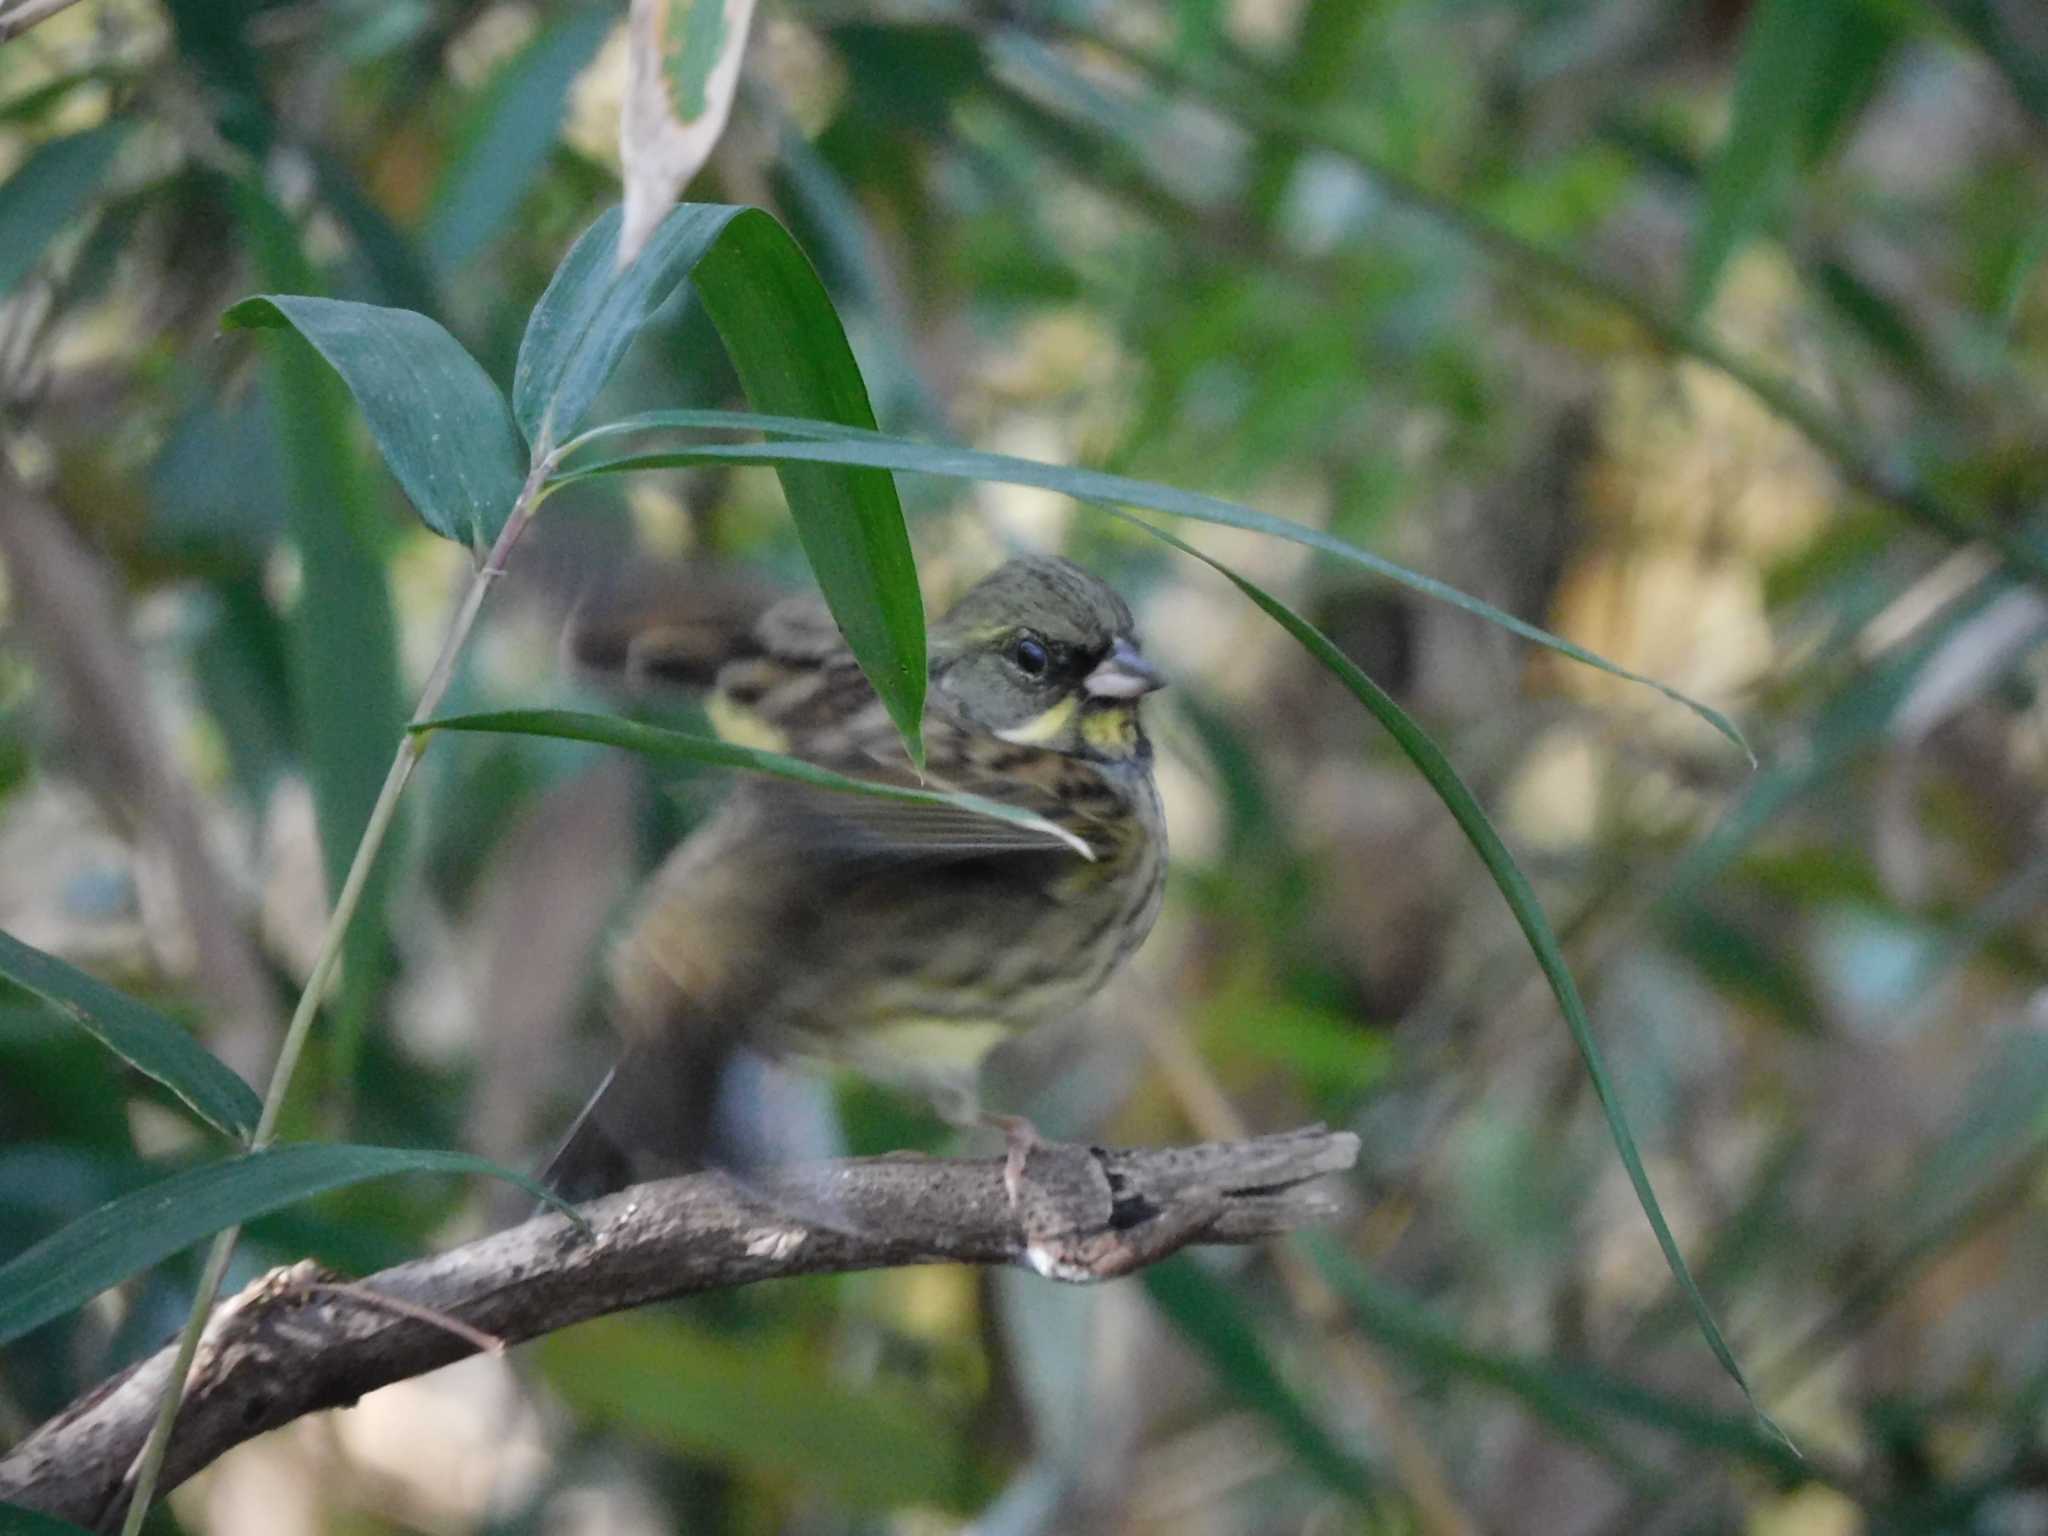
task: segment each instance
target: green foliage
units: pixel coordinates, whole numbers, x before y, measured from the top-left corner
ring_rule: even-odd
[[[533,1179],[477,1157],[460,1153],[333,1144],[306,1143],[247,1153],[231,1160],[186,1169],[107,1203],[0,1266],[0,1343],[10,1341],[80,1306],[98,1293],[222,1230],[326,1192],[366,1180],[405,1172],[480,1173],[512,1181],[538,1198],[561,1204]]]
[[[1136,479],[1002,455],[894,439],[878,433],[840,435],[819,421],[767,414],[655,410],[584,433],[578,445],[612,435],[668,428],[753,430],[823,440],[742,444],[705,444],[572,466],[557,476],[556,484],[570,484],[587,477],[714,462],[775,464],[816,463],[866,466],[1043,488],[1110,508],[1137,507],[1286,540],[1336,557],[1496,625],[1518,637],[1605,672],[1651,688],[1692,710],[1738,748],[1749,750],[1740,732],[1724,714],[1652,678],[1632,671],[1440,581],[1401,566],[1322,531],[1215,497]]]
[[[253,1130],[262,1106],[248,1086],[177,1024],[71,966],[0,931],[0,974],[42,998],[53,1010],[97,1038],[128,1063],[168,1087],[193,1110],[228,1136],[245,1141]]]
[[[505,1530],[632,1510],[705,1532],[840,1531],[944,1517],[1005,1534],[1199,1521],[1219,1531],[1544,1522],[1545,1529],[1999,1529],[2033,1495],[2048,1361],[2035,1319],[2048,1060],[2027,1021],[2048,974],[2041,918],[2043,439],[2048,100],[2025,6],[1996,0],[1622,7],[1319,0],[1298,7],[796,8],[758,36],[732,134],[634,268],[617,271],[607,7],[252,6],[169,0],[159,24],[81,3],[0,54],[0,915],[41,949],[1,936],[0,1076],[0,1432],[13,1436],[158,1346],[192,1304],[203,1238],[251,1219],[239,1270],[309,1255],[367,1272],[528,1208],[489,1182],[378,1175],[500,1169],[435,1146],[537,1156],[602,1069],[605,921],[736,770],[833,783],[810,766],[709,739],[647,679],[621,719],[553,666],[566,615],[635,618],[641,555],[683,553],[690,588],[640,621],[684,635],[727,582],[818,583],[914,750],[925,676],[923,610],[1017,543],[1069,552],[1125,590],[1173,687],[1147,706],[1174,838],[1167,914],[1107,1023],[1139,1022],[1165,1068],[1094,1022],[996,1074],[1049,1132],[1158,1143],[1214,1134],[1217,1094],[1264,1129],[1324,1118],[1365,1142],[1340,1215],[1281,1264],[1188,1255],[1123,1287],[1078,1294],[933,1270],[764,1287],[578,1329],[529,1350],[550,1451],[521,1511],[421,1516]],[[211,1127],[246,1144],[266,1109],[233,1070],[277,1056],[267,1004],[303,984],[324,912],[355,872],[360,902],[268,1151],[211,1162]],[[81,570],[131,607],[123,635],[98,636],[15,538],[14,504],[51,510]],[[915,1103],[868,1083],[829,1097],[854,1148],[960,1151]],[[341,1463],[304,1474],[326,1520],[413,1519],[402,1472],[369,1517]],[[355,857],[401,743],[422,762],[373,859]],[[405,723],[435,645],[481,608],[424,720]],[[1735,1406],[1698,1328],[1804,1448]],[[134,671],[150,729],[106,716],[106,666]],[[594,742],[695,771],[660,796]],[[1156,515],[1254,605],[1157,546]],[[470,589],[476,548],[505,537],[506,577]],[[1616,689],[1648,682],[1721,734]],[[461,1427],[483,1411],[454,1383],[436,1411]],[[222,343],[221,317],[299,337]],[[65,1528],[0,1507],[0,1532]]]
[[[388,763],[386,744],[402,724],[397,629],[374,499],[359,460],[350,448],[353,420],[346,394],[328,368],[302,347],[280,347],[273,361],[270,402],[285,482],[273,488],[302,566],[300,593],[287,618],[287,653],[292,712],[314,797],[328,890],[339,895],[356,846],[368,825]],[[336,1053],[341,1081],[346,1084],[388,974],[386,902],[391,875],[375,874],[347,938],[343,980],[334,1008],[340,1024]],[[277,287],[306,288],[314,282],[296,230],[281,209],[257,187],[236,187],[237,206],[256,268]]]
[[[687,276],[712,317],[750,400],[759,407],[866,429],[875,425],[864,384],[834,307],[805,256],[777,221],[756,209],[684,204],[662,222],[627,272],[615,272],[619,213],[605,214],[571,249],[528,321],[513,389],[514,413],[539,455],[564,446],[650,315]],[[922,604],[900,505],[888,474],[870,471],[834,472],[821,466],[793,465],[782,470],[788,502],[813,573],[850,646],[907,741],[913,763],[922,763],[920,725],[926,677]]]
[[[1228,1390],[1273,1423],[1278,1433],[1317,1476],[1353,1501],[1370,1508],[1375,1492],[1366,1470],[1332,1436],[1275,1365],[1258,1336],[1252,1307],[1187,1253],[1148,1268],[1142,1277],[1146,1292],[1166,1317],[1206,1358]]]
[[[53,140],[40,147],[0,185],[0,299],[8,295],[38,265],[51,241],[94,203],[116,153],[128,135],[127,125],[113,123]]]
[[[1501,1350],[1477,1347],[1458,1338],[1454,1330],[1384,1284],[1325,1239],[1311,1235],[1301,1242],[1367,1334],[1431,1377],[1458,1377],[1511,1394],[1559,1431],[1629,1468],[1634,1460],[1610,1431],[1613,1420],[1659,1429],[1693,1445],[1735,1455],[1774,1475],[1798,1477],[1807,1469],[1801,1455],[1780,1435],[1763,1431],[1753,1418],[1719,1414],[1606,1374],[1544,1361],[1523,1360]]]
[[[836,1386],[821,1380],[821,1362],[793,1336],[725,1340],[667,1317],[640,1314],[603,1319],[548,1337],[534,1351],[546,1380],[564,1399],[590,1418],[682,1454],[704,1456],[795,1487],[812,1488],[855,1509],[886,1508],[908,1502],[959,1509],[970,1485],[961,1437],[934,1406],[878,1384]]]
[[[1465,833],[1509,907],[1557,1001],[1599,1101],[1617,1151],[1664,1256],[1713,1353],[1762,1418],[1753,1393],[1691,1273],[1657,1199],[1565,954],[1532,886],[1476,798],[1459,777],[1440,747],[1398,703],[1349,659],[1333,641],[1255,583],[1161,530],[1148,530],[1219,572],[1332,672],[1386,730]]]
[[[1011,824],[1070,847],[1078,856],[1091,857],[1086,844],[1072,834],[1028,811],[965,792],[915,788],[849,777],[793,757],[704,736],[657,728],[617,717],[548,710],[524,710],[430,719],[413,728],[418,731],[451,730],[529,735],[606,744],[651,756],[758,773],[830,791],[966,812]]]
[[[62,1520],[11,1504],[0,1504],[0,1536],[80,1536],[84,1528]]]
[[[1706,200],[1688,266],[1685,311],[1694,320],[1704,311],[1732,254],[1770,219],[1788,191],[1796,171],[1830,149],[1867,96],[1894,40],[1894,28],[1877,6],[1858,0],[1761,0],[1745,31],[1728,132],[1707,177]]]
[[[570,7],[501,68],[464,114],[458,130],[459,145],[442,170],[419,241],[424,255],[443,273],[453,275],[481,253],[511,220],[555,150],[570,88],[616,19],[604,6],[585,4]]]
[[[242,301],[227,311],[222,322],[229,328],[293,328],[312,345],[345,382],[367,418],[381,454],[423,521],[439,535],[481,550],[493,543],[511,511],[524,477],[520,441],[503,397],[471,356],[438,323],[414,312],[307,296],[268,295]]]

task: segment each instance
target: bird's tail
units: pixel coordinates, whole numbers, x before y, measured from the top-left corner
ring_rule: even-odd
[[[565,1138],[540,1175],[541,1182],[568,1201],[579,1202],[617,1191],[627,1185],[699,1169],[712,1161],[715,1111],[729,1051],[720,1040],[677,1032],[631,1047],[575,1120]]]
[[[722,1036],[665,1036],[630,1049],[585,1107],[539,1178],[563,1198],[579,1204],[639,1182],[712,1168],[796,1218],[824,1228],[842,1228],[845,1214],[819,1197],[763,1192],[774,1169],[790,1163],[820,1161],[846,1155],[828,1082],[815,1073],[787,1066]]]
[[[610,1193],[633,1182],[632,1159],[614,1137],[599,1111],[618,1074],[615,1067],[574,1121],[558,1148],[538,1176],[542,1185],[575,1204]]]

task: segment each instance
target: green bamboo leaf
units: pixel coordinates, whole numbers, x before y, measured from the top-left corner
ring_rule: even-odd
[[[1999,70],[2018,103],[2044,127],[2048,127],[2048,59],[2037,44],[2029,48],[2022,23],[2025,11],[2009,12],[1992,0],[1954,0],[1947,4],[1925,3],[1925,11],[1938,15],[1943,23],[1953,27],[1984,53],[1988,60]]]
[[[479,1157],[459,1153],[355,1145],[302,1143],[268,1149],[181,1171],[104,1204],[0,1266],[0,1344],[5,1344],[79,1307],[104,1290],[218,1232],[326,1192],[374,1178],[408,1172],[484,1174],[511,1182],[573,1216],[574,1210],[530,1177]]]
[[[835,1386],[815,1353],[794,1337],[716,1337],[672,1317],[641,1313],[600,1319],[536,1342],[530,1354],[553,1387],[585,1418],[607,1423],[654,1444],[758,1474],[778,1486],[807,1485],[857,1509],[883,1509],[918,1503],[965,1511],[972,1491],[964,1427],[938,1409],[882,1382]]]
[[[1684,311],[1688,321],[1696,321],[1708,305],[1728,260],[1772,215],[1815,132],[1814,119],[1827,97],[1836,47],[1845,29],[1858,24],[1851,0],[1759,0],[1745,32],[1728,132],[1707,173],[1704,206],[1689,257]]]
[[[1833,308],[1873,346],[1913,380],[1916,385],[1932,394],[1940,392],[1941,380],[1927,347],[1899,307],[1844,263],[1828,259],[1820,263],[1814,274],[1817,289]]]
[[[1212,1366],[1222,1384],[1243,1402],[1266,1418],[1308,1469],[1331,1488],[1367,1506],[1374,1502],[1375,1494],[1367,1469],[1343,1448],[1281,1374],[1258,1335],[1249,1306],[1191,1254],[1183,1253],[1142,1270],[1141,1282],[1154,1304]]]
[[[1806,796],[1839,784],[1856,759],[1883,739],[1924,671],[1932,666],[1959,630],[2012,588],[2004,575],[1995,573],[1973,585],[1922,626],[1913,638],[1858,670],[1829,695],[1808,706],[1801,750],[1785,753],[1745,784],[1742,794],[1683,855],[1667,875],[1656,906],[1667,913],[1680,911],[1741,858],[1783,812]],[[1829,869],[1839,871],[1842,859],[1829,860]]]
[[[202,1117],[230,1136],[245,1141],[255,1129],[262,1103],[248,1085],[173,1021],[62,961],[0,932],[0,974],[35,994],[139,1070],[167,1087]]]
[[[716,738],[660,728],[617,717],[560,710],[514,710],[433,719],[411,727],[416,731],[449,730],[534,735],[612,745],[648,755],[756,772],[831,791],[911,803],[960,809],[1024,828],[1069,847],[1084,858],[1093,857],[1086,843],[1052,822],[1020,808],[970,793],[894,785],[842,775],[798,758],[739,745]]]
[[[1801,165],[1809,168],[1824,161],[1847,141],[1859,117],[1883,83],[1885,72],[1910,26],[1905,0],[1837,0],[1833,27],[1826,40],[1822,67],[1808,97],[1798,145]]]
[[[84,1529],[67,1521],[13,1504],[0,1503],[0,1536],[91,1536]]]
[[[1123,513],[1158,538],[1216,570],[1285,629],[1351,691],[1388,732],[1432,788],[1473,845],[1519,925],[1558,1002],[1601,1105],[1619,1155],[1680,1291],[1684,1294],[1710,1350],[1739,1387],[1762,1423],[1782,1436],[1760,1406],[1695,1281],[1662,1212],[1562,950],[1528,880],[1478,802],[1434,740],[1324,634],[1256,584],[1164,530]]]
[[[272,348],[268,403],[286,477],[283,511],[286,530],[299,555],[303,581],[287,617],[287,662],[296,740],[312,788],[329,893],[337,894],[381,789],[404,720],[396,619],[379,533],[381,508],[356,451],[347,388],[314,349],[293,344]],[[364,1032],[388,973],[389,948],[385,906],[397,861],[388,849],[366,888],[345,942],[340,985],[328,1002],[337,1078],[349,1084]],[[256,182],[245,180],[235,187],[244,243],[265,286],[284,291],[311,289],[318,280],[291,219]]]
[[[60,74],[0,102],[0,123],[33,125],[50,115],[53,109],[74,91],[83,86],[98,84],[117,86],[129,83],[128,77],[101,62],[89,67]]]
[[[524,477],[524,453],[502,395],[472,356],[438,323],[413,311],[301,295],[275,294],[248,298],[227,310],[222,323],[229,328],[293,328],[315,347],[347,385],[364,412],[383,457],[426,525],[443,536],[481,549],[495,538],[518,496]]]
[[[367,283],[359,297],[430,314],[440,309],[435,274],[418,239],[397,224],[359,179],[352,161],[333,146],[307,145],[319,200],[346,232]]]
[[[548,162],[558,140],[572,85],[618,18],[610,6],[582,5],[570,8],[496,71],[456,127],[457,147],[438,180],[420,236],[426,255],[441,272],[452,273],[484,249],[505,227]]]
[[[669,213],[629,268],[616,270],[620,215],[616,208],[599,219],[568,253],[529,320],[515,372],[513,403],[519,425],[540,455],[572,433],[648,317],[687,278],[722,337],[748,398],[756,406],[867,430],[877,425],[863,380],[830,297],[800,247],[775,219],[758,209],[691,203]],[[923,759],[920,725],[927,677],[923,608],[901,506],[888,472],[818,460],[776,465],[800,540],[831,612],[920,767]]]
[[[1560,1364],[1473,1346],[1415,1301],[1378,1281],[1360,1264],[1321,1233],[1298,1238],[1366,1334],[1405,1359],[1430,1381],[1459,1375],[1512,1396],[1547,1423],[1628,1469],[1638,1464],[1604,1427],[1604,1420],[1623,1420],[1662,1431],[1701,1451],[1732,1454],[1777,1476],[1802,1477],[1811,1469],[1782,1439],[1764,1432],[1752,1418],[1718,1413],[1594,1369]]]
[[[38,265],[51,240],[93,203],[130,125],[111,121],[98,127],[43,143],[0,184],[0,299],[4,297]]]
[[[938,476],[1040,487],[1109,508],[1136,506],[1178,517],[1267,534],[1329,554],[1501,627],[1527,641],[1614,676],[1645,686],[1690,710],[1755,761],[1744,737],[1727,715],[1655,679],[1632,670],[1518,618],[1437,579],[1415,572],[1330,534],[1217,497],[1115,475],[986,452],[921,443],[876,432],[851,432],[820,421],[740,412],[671,410],[648,412],[589,430],[569,446],[577,447],[614,435],[660,430],[755,430],[803,439],[795,442],[699,444],[565,468],[553,483],[568,484],[587,477],[712,462],[768,463],[813,462],[867,465]]]

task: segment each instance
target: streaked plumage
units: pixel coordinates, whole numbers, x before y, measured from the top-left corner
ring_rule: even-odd
[[[1146,936],[1158,911],[1164,874],[1165,836],[1138,700],[1159,682],[1138,651],[1128,608],[1107,585],[1065,560],[1013,559],[969,592],[931,630],[931,687],[926,712],[927,782],[1027,807],[1086,841],[1092,861],[1048,836],[972,814],[828,793],[770,779],[746,779],[654,875],[612,956],[611,981],[629,1053],[549,1171],[559,1186],[578,1196],[693,1159],[708,1133],[710,1064],[737,1043],[775,1057],[822,1057],[922,1094],[956,1123],[974,1119],[979,1059],[1008,1033],[1073,1014]],[[708,712],[721,734],[865,777],[916,783],[898,735],[820,602],[794,599],[774,606],[727,653]]]

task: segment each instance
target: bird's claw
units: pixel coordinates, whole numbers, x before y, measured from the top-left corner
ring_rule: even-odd
[[[1013,1213],[1022,1214],[1022,1193],[1029,1160],[1033,1151],[1048,1145],[1031,1121],[1021,1116],[989,1113],[982,1116],[983,1123],[1001,1132],[1005,1139],[1004,1187]]]

